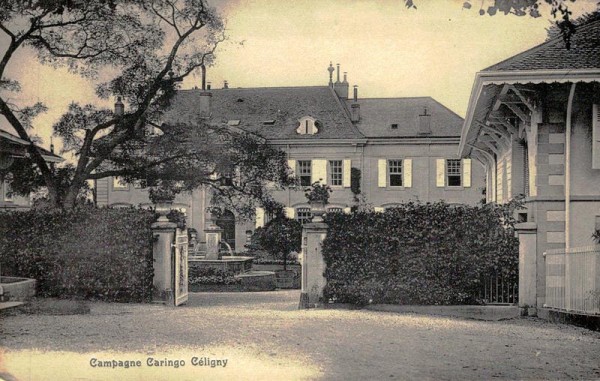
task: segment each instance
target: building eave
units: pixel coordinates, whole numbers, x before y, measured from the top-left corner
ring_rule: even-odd
[[[470,154],[471,149],[467,144],[467,140],[471,127],[474,123],[473,118],[479,100],[484,87],[489,85],[542,84],[561,83],[600,82],[600,68],[598,69],[558,70],[513,71],[485,71],[477,73],[472,88],[459,145],[459,156],[465,157]]]

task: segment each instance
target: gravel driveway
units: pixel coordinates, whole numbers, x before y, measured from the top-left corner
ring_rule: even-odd
[[[475,379],[600,379],[600,333],[570,326],[553,324],[534,319],[487,322],[451,318],[366,311],[331,310],[297,310],[299,291],[279,291],[260,293],[191,293],[188,305],[180,308],[169,308],[159,305],[91,303],[91,314],[64,316],[25,315],[2,316],[1,328],[0,379],[33,380],[278,380],[315,379],[335,380],[394,379],[442,380]]]

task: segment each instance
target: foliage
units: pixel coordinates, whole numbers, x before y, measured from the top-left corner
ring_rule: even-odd
[[[302,226],[298,221],[281,216],[279,216],[268,222],[265,226],[256,229],[252,237],[252,243],[257,246],[270,253],[276,259],[281,259],[283,262],[284,270],[287,270],[287,265],[292,251],[298,252],[301,250]]]
[[[34,146],[29,147],[29,157],[13,165],[13,189],[20,195],[46,188],[49,200],[57,207],[73,208],[86,181],[113,176],[123,177],[126,181],[143,180],[154,189],[189,190],[204,184],[219,192],[218,200],[241,199],[243,194],[262,201],[264,184],[269,181],[285,184],[288,179],[285,162],[275,150],[263,150],[265,144],[260,139],[207,124],[206,120],[193,120],[186,124],[163,124],[165,112],[169,107],[179,85],[189,75],[214,63],[216,48],[226,40],[224,21],[204,0],[154,0],[150,2],[125,0],[89,1],[21,1],[9,0],[3,2],[0,11],[0,32],[5,35],[8,45],[0,61],[0,112],[23,140],[35,141],[35,132],[31,127],[33,118],[46,110],[44,104],[24,105],[12,104],[8,100],[17,98],[10,93],[21,90],[19,83],[6,76],[5,69],[15,54],[25,48],[31,48],[37,53],[39,62],[56,66],[65,66],[95,83],[97,97],[103,101],[118,95],[128,107],[118,112],[89,105],[73,103],[53,127],[54,136],[62,140],[64,153],[73,154],[76,164],[48,164]],[[232,187],[227,180],[226,169],[237,167],[247,181]],[[98,78],[108,78],[103,82],[98,82]]]
[[[475,3],[480,4],[479,13],[481,16],[485,15],[494,16],[499,13],[506,15],[527,16],[536,18],[541,17],[540,8],[544,3],[550,5],[550,13],[554,19],[560,18],[554,24],[554,28],[549,31],[549,35],[553,34],[552,30],[556,30],[563,37],[567,49],[570,49],[570,40],[576,29],[576,25],[571,18],[572,13],[569,9],[569,3],[574,3],[575,0],[483,0]],[[412,8],[416,9],[418,1],[414,0],[404,0],[406,8]],[[463,9],[472,9],[474,1],[470,0],[466,0],[463,4]]]
[[[208,267],[190,266],[188,276],[188,283],[191,285],[224,285],[239,284],[240,280],[234,277],[234,273],[213,268]]]
[[[166,216],[169,220],[170,221],[176,223],[178,228],[183,230],[186,229],[187,223],[186,218],[184,213],[176,209],[172,209]],[[155,219],[158,219],[158,216],[156,216]]]
[[[278,259],[259,257],[255,257],[253,261],[253,264],[260,265],[281,265],[285,264],[283,259]],[[287,260],[286,266],[289,265],[298,265],[300,264],[297,259],[293,258]]]
[[[329,186],[325,184],[321,184],[321,183],[317,181],[312,184],[310,188],[305,188],[305,196],[309,202],[321,202],[327,204],[332,190]]]
[[[153,275],[152,248],[153,235],[150,227],[155,215],[150,211],[134,209],[97,209],[90,207],[82,207],[68,211],[33,209],[29,211],[4,213],[0,217],[0,262],[2,274],[28,277],[37,279],[37,295],[47,297],[97,299],[111,301],[146,301],[151,299]]]
[[[595,230],[593,234],[592,235],[592,239],[598,244],[600,244],[600,230]]]
[[[172,188],[168,187],[151,187],[148,192],[150,201],[155,204],[167,202],[172,202],[175,198],[175,192]]]
[[[360,304],[375,303],[416,304],[461,304],[476,303],[481,279],[488,275],[498,275],[515,282],[518,276],[518,240],[515,236],[513,213],[520,205],[517,201],[501,207],[491,204],[476,206],[449,205],[442,202],[422,204],[411,202],[388,210],[383,213],[359,212],[350,215],[337,213],[326,216],[325,220],[329,226],[329,232],[323,244],[323,252],[326,268],[327,285],[325,291],[326,298],[343,302]]]

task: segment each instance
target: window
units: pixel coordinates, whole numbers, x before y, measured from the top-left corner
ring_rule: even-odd
[[[462,186],[462,178],[461,174],[462,172],[461,163],[461,159],[446,159],[446,172],[447,182],[446,182],[448,186]]]
[[[343,213],[343,209],[338,207],[334,207],[327,209],[327,213]]]
[[[310,208],[297,208],[296,213],[296,220],[298,221],[302,224],[308,223],[312,221],[312,214],[310,210]]]
[[[307,134],[312,135],[318,133],[319,129],[319,123],[316,119],[309,116],[306,116],[298,120],[298,126],[296,130],[297,133],[303,135]]]
[[[402,160],[388,160],[389,176],[389,186],[403,186],[402,165]]]
[[[113,177],[113,190],[128,190],[128,185],[127,183],[123,178],[119,177]]]
[[[309,160],[301,160],[297,162],[298,164],[298,173],[300,181],[300,185],[303,186],[310,186],[311,184],[311,161]]]
[[[3,186],[4,184],[4,193],[3,197],[4,201],[13,201],[13,198],[12,189],[9,182],[8,181],[4,181]]]
[[[333,186],[342,186],[343,184],[343,161],[341,160],[330,160],[329,163],[330,169],[329,174],[330,172],[330,185]]]
[[[394,130],[398,129],[398,124],[391,124],[391,129]]]

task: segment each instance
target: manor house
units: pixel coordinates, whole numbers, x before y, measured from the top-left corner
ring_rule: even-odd
[[[351,172],[360,173],[359,198],[377,211],[411,200],[426,202],[443,200],[449,203],[474,205],[485,198],[485,172],[483,166],[469,158],[459,158],[458,153],[463,118],[430,97],[392,98],[359,98],[357,85],[351,91],[345,72],[341,81],[338,64],[335,82],[332,77],[336,69],[330,64],[328,86],[252,88],[229,88],[226,83],[222,89],[192,89],[179,91],[166,118],[173,123],[192,123],[200,116],[208,117],[211,122],[235,127],[258,135],[287,154],[289,166],[299,179],[302,186],[273,192],[274,198],[285,205],[287,217],[305,221],[311,219],[311,211],[304,194],[304,186],[320,180],[333,188],[328,210],[348,212],[355,203],[355,196],[351,191]],[[123,206],[150,204],[146,190],[112,177],[96,181],[96,202],[98,206]],[[260,207],[253,222],[239,221],[233,212],[228,212],[216,222],[224,229],[223,237],[236,251],[243,251],[247,238],[255,228],[264,224],[267,217]],[[176,200],[177,206],[186,210],[188,226],[203,232],[208,217],[206,213],[210,196],[207,190],[200,189],[189,195],[180,195]]]

